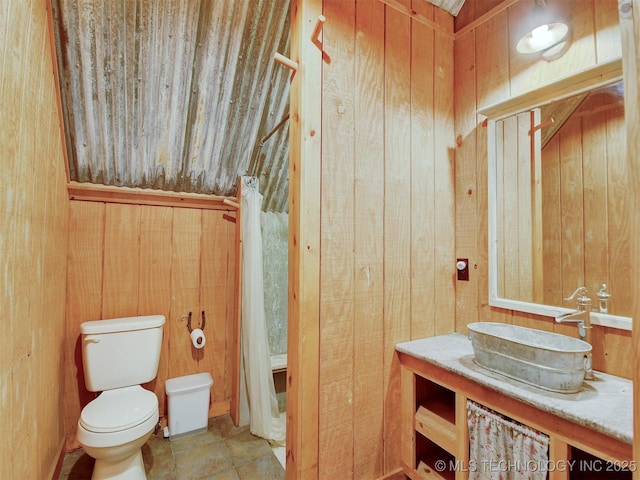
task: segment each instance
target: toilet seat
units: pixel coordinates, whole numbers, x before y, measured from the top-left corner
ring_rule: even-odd
[[[79,422],[86,430],[98,433],[112,433],[132,428],[144,422],[151,417],[158,407],[157,397],[154,393],[144,389],[140,385],[136,385],[102,392],[99,396],[84,407],[81,413]]]
[[[95,447],[110,447],[126,443],[147,434],[155,428],[159,418],[157,396],[153,393],[138,385],[105,391],[83,408],[78,423],[77,438],[81,445]]]

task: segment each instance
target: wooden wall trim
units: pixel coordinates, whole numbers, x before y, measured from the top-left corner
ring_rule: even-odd
[[[505,0],[500,4],[490,10],[463,28],[455,32],[455,39],[457,40],[468,32],[473,30],[479,26],[497,15],[507,9],[512,5],[522,0]]]
[[[426,17],[422,14],[398,0],[379,0],[384,4],[410,17],[418,22],[423,24],[445,35],[448,39],[452,40],[456,39],[454,33],[436,22]],[[518,0],[509,0],[513,2]]]
[[[500,102],[478,108],[478,113],[497,120],[505,116],[520,113],[532,107],[560,99],[570,94],[573,95],[620,80],[622,76],[622,64],[620,58],[605,63],[599,64],[587,69],[562,78],[555,82],[513,97]]]
[[[235,210],[236,208],[233,204],[237,204],[237,198],[182,192],[172,192],[139,188],[109,186],[71,181],[67,186],[70,201],[71,200],[142,205],[221,210]],[[232,202],[225,202],[226,198]]]
[[[54,462],[51,467],[47,478],[51,480],[58,480],[61,471],[64,459],[66,453],[64,448],[65,446],[65,438],[63,437],[59,443]]]
[[[241,364],[240,357],[242,354],[240,346],[241,332],[242,306],[242,247],[243,243],[242,214],[242,201],[243,187],[244,181],[240,178],[237,194],[238,202],[238,208],[236,214],[236,222],[235,226],[236,238],[235,263],[234,267],[235,271],[235,291],[236,299],[233,332],[233,342],[231,347],[232,385],[232,394],[229,409],[233,423],[238,427],[240,420],[240,384]]]

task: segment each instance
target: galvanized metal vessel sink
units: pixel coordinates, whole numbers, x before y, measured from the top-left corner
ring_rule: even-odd
[[[573,393],[579,391],[584,378],[586,368],[590,365],[592,347],[587,342],[561,334],[501,323],[489,322],[477,322],[469,325],[469,335],[477,364],[492,371],[547,390],[564,393]]]

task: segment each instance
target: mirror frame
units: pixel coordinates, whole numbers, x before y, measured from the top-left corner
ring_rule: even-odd
[[[622,63],[620,59],[610,62],[604,63],[561,79],[553,83],[507,100],[478,109],[479,114],[486,116],[487,129],[488,197],[488,220],[489,306],[544,316],[555,317],[573,310],[567,308],[503,298],[498,293],[497,206],[497,155],[496,122],[513,115],[565,98],[614,83],[622,80]],[[631,330],[632,318],[591,311],[591,324],[627,330]]]

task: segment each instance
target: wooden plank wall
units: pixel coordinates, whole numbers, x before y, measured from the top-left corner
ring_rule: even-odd
[[[319,430],[318,478],[373,479],[400,467],[399,366],[394,347],[400,341],[453,331],[455,263],[453,245],[455,225],[453,107],[453,17],[421,0],[396,2],[390,7],[376,0],[361,1],[324,0],[323,13],[327,19],[323,29],[322,138],[319,382],[318,414]]]
[[[514,34],[521,20],[531,8],[531,1],[507,2],[509,6],[460,31],[455,40],[455,73],[456,191],[456,257],[470,258],[470,282],[456,282],[456,331],[466,332],[466,326],[473,321],[502,321],[575,335],[575,328],[554,325],[553,319],[489,307],[488,302],[487,180],[487,150],[486,130],[482,125],[483,118],[476,113],[478,109],[551,83],[556,79],[620,57],[622,52],[616,0],[591,0],[564,2],[553,2],[565,15],[571,17],[574,41],[568,52],[561,58],[551,63],[528,56],[519,55],[515,50]],[[632,377],[632,366],[626,359],[631,353],[631,332],[594,327],[594,368],[628,378]]]
[[[610,311],[620,315],[631,316],[631,304],[633,293],[628,287],[631,271],[629,262],[630,250],[627,193],[629,186],[627,182],[628,172],[625,159],[625,137],[624,112],[621,100],[602,94],[586,100],[543,150],[542,184],[546,187],[543,199],[543,217],[545,253],[545,272],[554,272],[544,277],[545,303],[573,308],[574,302],[562,300],[583,283],[593,294],[606,282],[613,295],[609,303]],[[568,238],[569,232],[573,234],[574,238]]]
[[[210,372],[214,380],[209,415],[214,416],[228,412],[232,394],[231,357],[237,294],[235,279],[236,235],[235,214],[227,211],[81,201],[72,201],[70,205],[67,293],[67,338],[65,348],[68,360],[65,365],[65,434],[69,437],[67,449],[78,447],[75,438],[75,429],[81,408],[95,396],[84,387],[78,326],[84,321],[137,315],[164,314],[166,319],[158,376],[148,387],[158,395],[161,416],[167,413],[164,385],[166,379],[201,372]],[[208,343],[200,351],[192,347],[184,318],[192,311],[192,329],[199,325],[202,310],[206,316],[205,335]]]
[[[498,252],[499,278],[498,292],[500,296],[530,302],[534,301],[534,271],[533,226],[531,220],[533,210],[531,189],[535,183],[532,178],[533,172],[533,161],[530,132],[534,123],[530,111],[508,118],[496,125],[496,134],[501,140],[501,148],[496,149],[497,162],[500,179],[496,183],[497,197],[509,199],[496,207],[500,228],[498,244],[504,247]],[[516,158],[518,161],[509,161]]]
[[[0,132],[2,151],[0,182],[0,309],[2,313],[0,341],[0,410],[5,425],[0,444],[0,478],[15,479],[52,478],[63,444],[62,423],[59,413],[63,408],[62,387],[63,383],[64,303],[67,235],[68,200],[66,196],[66,177],[51,53],[52,47],[44,1],[4,1],[0,11],[0,21],[3,41],[0,68],[0,110],[5,121]]]

